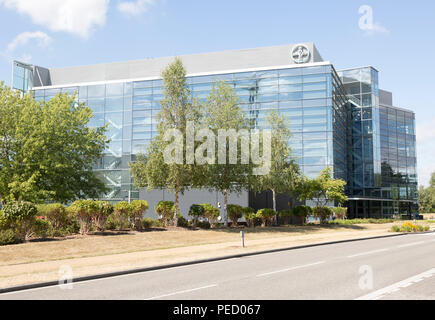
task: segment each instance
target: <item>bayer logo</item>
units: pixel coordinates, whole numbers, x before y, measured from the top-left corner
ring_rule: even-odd
[[[310,51],[307,46],[303,45],[304,44],[300,44],[295,46],[294,47],[292,53],[292,58],[295,63],[299,64],[303,63],[307,63],[310,59],[310,55],[311,55]]]

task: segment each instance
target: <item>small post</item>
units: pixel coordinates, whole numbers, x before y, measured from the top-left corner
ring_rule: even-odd
[[[240,232],[241,238],[242,248],[246,247],[245,246],[244,239],[244,231],[242,231]]]

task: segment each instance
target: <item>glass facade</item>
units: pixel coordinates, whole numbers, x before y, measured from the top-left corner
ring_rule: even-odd
[[[412,112],[380,104],[378,71],[371,67],[357,68],[336,72],[331,64],[321,63],[314,65],[275,69],[261,69],[251,72],[239,72],[187,77],[187,82],[192,94],[201,102],[205,102],[212,87],[217,80],[223,80],[233,87],[240,100],[240,105],[253,128],[266,128],[265,120],[270,110],[276,110],[287,119],[291,133],[290,144],[293,158],[298,164],[303,174],[312,179],[327,166],[333,167],[334,177],[347,181],[346,191],[349,197],[349,217],[389,217],[396,214],[411,214],[416,212],[417,186],[415,142],[415,116]],[[107,200],[116,201],[139,198],[140,192],[133,187],[128,164],[135,161],[138,154],[145,152],[151,140],[157,133],[157,119],[163,94],[162,81],[158,79],[141,81],[129,81],[62,87],[42,87],[33,89],[35,100],[47,100],[59,93],[76,94],[76,100],[89,106],[95,112],[89,126],[96,127],[108,124],[107,136],[111,141],[103,157],[95,165],[95,170],[111,191],[101,197]],[[25,92],[30,84],[25,80],[28,69],[17,66],[13,77]]]
[[[13,64],[13,73],[12,88],[20,91],[23,93],[28,92],[29,88],[33,88],[32,78],[33,80],[33,66],[25,64],[20,62],[14,61]]]
[[[415,147],[414,116],[412,112],[399,111],[397,108],[380,106],[379,97],[378,71],[371,67],[365,67],[346,70],[338,72],[345,88],[348,99],[348,109],[350,113],[348,144],[348,170],[349,174],[348,191],[350,199],[349,208],[349,217],[390,217],[395,214],[414,214],[416,200]],[[401,131],[399,142],[397,131]],[[408,172],[408,168],[412,175],[411,180]],[[400,120],[396,119],[399,113]],[[404,119],[408,120],[407,125]]]
[[[207,76],[188,77],[187,81],[193,95],[201,102],[205,101],[215,81],[222,80],[231,85],[240,99],[240,104],[251,124],[252,128],[265,128],[265,120],[270,110],[276,110],[285,117],[289,124],[291,132],[290,145],[292,149],[292,155],[304,174],[309,177],[316,177],[325,166],[332,167],[337,178],[347,179],[346,160],[346,101],[343,87],[332,65],[271,70],[260,70],[252,72],[218,74]],[[162,80],[150,80],[52,89],[34,89],[35,100],[48,100],[59,92],[71,94],[76,93],[77,102],[83,102],[93,110],[94,115],[89,126],[97,127],[108,123],[108,136],[111,140],[103,158],[95,166],[96,171],[111,190],[104,198],[115,201],[124,200],[128,197],[129,191],[132,199],[139,198],[139,192],[133,188],[129,170],[129,163],[135,160],[137,154],[144,153],[152,137],[157,134],[156,117],[160,110],[159,102],[163,97]]]

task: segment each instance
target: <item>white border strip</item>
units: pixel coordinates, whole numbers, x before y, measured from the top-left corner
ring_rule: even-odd
[[[186,77],[191,77],[208,76],[229,74],[234,73],[238,73],[260,71],[267,71],[279,69],[286,69],[306,67],[310,67],[332,65],[328,60],[323,62],[319,62],[302,64],[296,64],[276,66],[266,67],[259,67],[243,69],[236,69],[232,70],[218,71],[198,73],[187,74]],[[88,82],[67,84],[37,87],[30,89],[35,91],[39,90],[48,89],[53,89],[66,88],[80,86],[84,86],[106,84],[133,82],[142,81],[161,80],[161,77],[155,76],[154,77],[136,78],[115,80],[101,81]]]

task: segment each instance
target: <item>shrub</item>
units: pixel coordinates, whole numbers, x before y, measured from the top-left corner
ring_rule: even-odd
[[[272,209],[267,209],[267,208],[265,209],[261,209],[257,211],[257,216],[260,220],[261,218],[261,226],[264,227],[267,225],[272,225],[273,223],[274,218],[277,212]]]
[[[92,220],[97,231],[104,232],[106,227],[106,223],[108,219],[109,216],[113,213],[114,209],[113,205],[110,203],[106,201],[94,201],[88,204],[91,206],[90,208]]]
[[[187,219],[184,218],[182,214],[178,214],[178,227],[185,228],[187,228],[189,225]]]
[[[331,208],[327,207],[315,207],[313,210],[314,215],[320,219],[320,223],[322,224],[326,224],[329,217],[330,218],[332,216],[333,212]]]
[[[234,223],[232,224],[234,227],[238,226],[238,220],[242,218],[243,214],[243,207],[239,205],[235,205],[229,204],[231,205],[227,205],[227,208],[228,216],[231,220]]]
[[[32,236],[44,239],[48,237],[52,237],[54,234],[54,227],[53,227],[51,222],[45,219],[37,218],[32,228]]]
[[[115,229],[122,230],[128,227],[129,221],[130,212],[131,208],[129,203],[126,201],[122,201],[117,203],[114,205],[114,210],[111,216],[110,217],[110,221],[111,227],[115,225]]]
[[[68,215],[65,207],[61,204],[43,204],[45,205],[40,205],[37,207],[38,211],[38,215],[43,216],[49,221],[55,230],[58,230],[67,225],[68,219]]]
[[[198,228],[207,230],[211,228],[211,224],[207,221],[200,221],[197,226]]]
[[[9,229],[10,230],[0,230],[0,246],[2,246],[20,243],[20,239],[19,238],[14,231]]]
[[[150,218],[143,218],[142,221],[142,228],[147,229],[149,229],[155,227],[161,227],[163,226],[161,221]]]
[[[312,208],[308,206],[305,205],[301,205],[301,206],[294,207],[292,210],[293,216],[297,219],[294,219],[295,224],[302,225],[306,223],[307,219],[307,217],[311,215],[313,212]]]
[[[30,237],[32,228],[35,222],[35,218],[37,214],[37,209],[35,205],[29,202],[17,201],[19,202],[10,202],[5,204],[3,208],[3,215],[6,220],[10,222],[13,230],[20,240],[26,240]]]
[[[207,218],[211,228],[213,228],[216,226],[217,218],[219,217],[220,213],[219,209],[215,207],[210,204],[201,204],[201,208],[202,206],[204,209],[204,217]]]
[[[401,230],[400,226],[394,225],[391,230],[393,232],[401,232]]]
[[[347,215],[347,208],[343,207],[334,207],[333,210],[333,212],[336,218],[339,219],[343,220],[346,219]]]
[[[174,202],[168,201],[161,201],[157,203],[155,207],[155,211],[159,218],[159,220],[161,220],[165,227],[168,226],[169,222],[173,219],[175,210]]]
[[[0,210],[0,231],[7,230],[11,228],[11,224],[5,216],[4,217],[3,211]]]
[[[135,200],[131,202],[130,207],[130,213],[131,223],[134,229],[137,230],[141,230],[142,228],[142,220],[144,213],[148,210],[149,206],[147,201],[141,200]]]
[[[243,213],[243,216],[245,219],[247,223],[248,227],[255,227],[255,223],[257,219],[256,213],[254,209],[250,207],[246,207],[242,209]]]
[[[430,228],[427,224],[426,226],[418,225],[414,224],[410,222],[406,222],[400,226],[394,225],[391,230],[393,232],[403,232],[407,233],[412,232],[419,232],[428,231],[431,229]]]
[[[193,227],[196,227],[198,220],[199,217],[204,217],[204,214],[205,210],[203,206],[195,204],[193,204],[190,208],[188,214],[188,215],[193,217]]]
[[[94,210],[92,207],[92,200],[78,200],[74,202],[67,208],[67,211],[74,215],[77,219],[79,223],[80,227],[80,231],[79,229],[80,234],[85,235],[89,233],[91,227],[92,217],[92,210]]]

